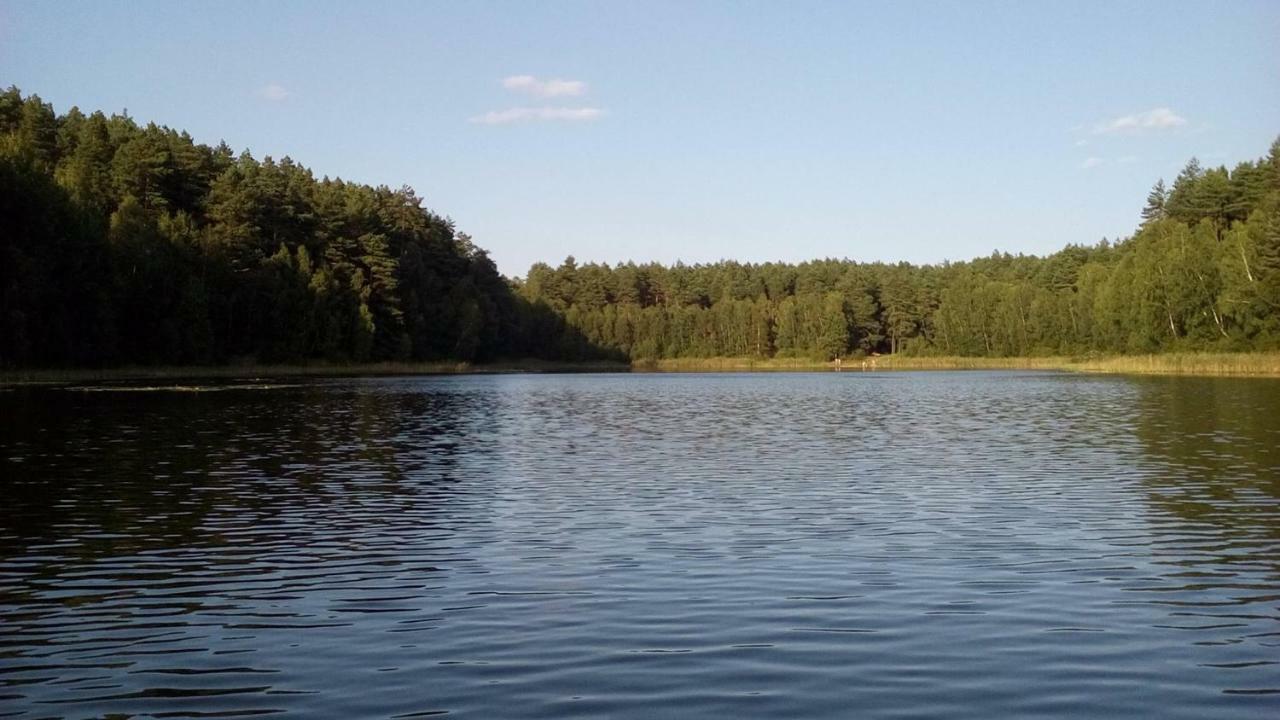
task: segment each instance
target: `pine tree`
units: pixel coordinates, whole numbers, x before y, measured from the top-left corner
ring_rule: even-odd
[[[95,112],[80,123],[74,147],[59,166],[55,175],[59,183],[68,190],[73,198],[84,207],[92,209],[105,216],[115,204],[111,173],[112,160],[115,151],[111,144],[106,118],[99,112]]]
[[[1169,193],[1165,206],[1167,216],[1185,223],[1193,224],[1199,221],[1205,214],[1200,195],[1200,182],[1205,174],[1197,158],[1193,157],[1175,179],[1173,186]]]
[[[172,155],[163,132],[153,124],[121,145],[117,150],[113,159],[113,178],[116,194],[121,197],[128,195],[134,197],[145,211],[158,212],[166,210],[169,205],[165,193],[172,171]]]
[[[1269,185],[1269,190],[1274,191],[1280,191],[1280,137],[1277,137],[1271,144],[1267,158],[1262,161],[1261,166],[1265,171],[1265,180]]]
[[[1158,221],[1166,218],[1166,205],[1168,201],[1168,194],[1163,179],[1159,179],[1147,196],[1146,205],[1140,214],[1145,224]]]
[[[39,166],[48,171],[52,171],[57,161],[58,142],[58,125],[57,118],[51,105],[42,101],[38,95],[31,95],[22,103],[17,131],[19,144]]]

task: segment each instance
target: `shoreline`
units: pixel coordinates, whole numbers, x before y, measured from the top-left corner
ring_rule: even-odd
[[[1208,377],[1280,378],[1280,352],[1168,352],[1160,355],[1132,355],[1005,357],[923,356],[888,355],[845,360],[839,369],[843,372],[894,372],[901,370],[1057,370],[1061,372],[1142,375],[1182,375]],[[834,362],[800,359],[755,359],[748,357],[682,357],[678,359],[639,361],[631,365],[644,372],[677,373],[749,372],[819,372],[837,369]]]
[[[478,364],[446,361],[411,363],[183,366],[132,366],[92,369],[43,369],[0,371],[0,387],[156,380],[253,380],[258,379],[486,374],[605,373],[798,372],[842,371],[847,372],[991,370],[1047,370],[1086,373],[1110,374],[1280,378],[1280,352],[1251,353],[1172,353],[1155,355],[1018,357],[1006,358],[939,356],[880,356],[872,358],[844,360],[838,369],[833,361],[817,361],[800,358],[767,358],[733,357],[638,360],[630,362],[602,361],[562,362],[530,359],[499,361]]]
[[[1180,353],[1104,356],[987,357],[939,356],[882,356],[844,360],[839,369],[846,372],[881,371],[1032,370],[1047,370],[1084,373],[1232,377],[1280,377],[1280,352],[1253,352],[1249,353]],[[636,370],[655,372],[705,372],[728,371],[762,372],[781,371],[832,371],[837,369],[836,363],[792,358],[683,358],[634,362]]]
[[[1227,377],[1280,377],[1280,352],[1224,353],[1187,353],[1098,356],[1068,356],[1008,358],[907,357],[879,358],[879,369],[917,370],[936,369],[1009,369],[1054,370],[1083,373],[1108,374]]]
[[[0,386],[56,385],[77,383],[161,380],[242,380],[303,378],[343,378],[433,375],[567,373],[631,372],[631,364],[623,362],[597,361],[568,362],[525,359],[478,364],[458,361],[398,362],[360,364],[304,364],[153,366],[126,366],[114,368],[83,369],[79,368],[0,371]]]

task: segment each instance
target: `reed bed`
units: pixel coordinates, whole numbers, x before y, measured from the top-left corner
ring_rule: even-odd
[[[948,356],[907,356],[899,355],[844,359],[840,365],[841,370],[975,370],[1008,369],[1051,370],[1103,373],[1280,377],[1280,352],[1254,353],[1176,353],[1122,356],[972,357]],[[634,370],[656,372],[793,371],[821,371],[837,369],[835,362],[798,358],[715,357],[711,358],[683,358],[637,361],[632,364]]]
[[[1233,376],[1253,376],[1280,377],[1280,352],[1264,353],[1173,353],[1156,355],[1119,356],[1075,362],[1070,368],[1090,372]]]
[[[833,369],[834,363],[802,358],[711,357],[713,358],[673,358],[638,360],[632,362],[631,368],[636,371],[651,372],[689,372],[764,371],[819,371]]]
[[[1227,376],[1280,377],[1280,352],[1263,352],[1259,353],[1175,353],[1115,356],[986,358],[982,357],[916,357],[890,356],[875,358],[875,369],[901,370],[920,369],[1036,369],[1102,373]],[[845,361],[844,365],[847,369],[852,364]]]
[[[526,359],[479,364],[452,362],[344,364],[180,366],[137,366],[97,369],[56,369],[0,371],[0,385],[18,385],[202,379],[246,380],[287,378],[462,374],[598,372],[764,372],[829,371],[837,368],[834,362],[800,358],[717,357],[638,360],[631,363],[601,361],[581,362],[561,362]],[[843,360],[839,369],[846,371],[1024,369],[1127,374],[1280,377],[1280,352],[1250,353],[1175,353],[1119,356],[1033,357],[883,356]]]
[[[952,356],[906,356],[896,355],[866,359],[866,368],[871,369],[902,370],[973,370],[996,369],[1067,369],[1072,360],[1062,357],[974,357]],[[850,363],[846,362],[845,367],[854,364],[861,368],[861,363]]]

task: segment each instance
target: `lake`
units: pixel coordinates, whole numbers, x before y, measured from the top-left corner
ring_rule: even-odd
[[[427,717],[1063,717],[1280,718],[1280,380],[1146,378],[1025,372],[833,373],[805,374],[660,374],[413,377],[177,388],[45,388],[0,390],[0,717]]]

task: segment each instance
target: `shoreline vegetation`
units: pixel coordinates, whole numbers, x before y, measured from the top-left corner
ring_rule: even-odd
[[[0,378],[225,378],[598,370],[823,370],[843,357],[842,369],[875,369],[1020,368],[1110,372],[1280,376],[1280,137],[1256,160],[1209,168],[1192,158],[1171,184],[1155,183],[1133,236],[1068,247],[1044,257],[1000,252],[966,261],[916,265],[831,257],[798,262],[635,263],[534,263],[523,277],[504,277],[486,252],[409,188],[355,183],[316,174],[294,161],[197,143],[186,133],[116,114],[69,109],[59,116],[49,103],[11,87],[0,94]]]
[[[983,357],[939,356],[910,356],[902,355],[844,359],[840,364],[797,358],[693,358],[637,361],[632,365],[636,370],[659,372],[744,372],[839,370],[844,371],[969,370],[1021,369],[1113,374],[1211,376],[1280,377],[1280,352],[1252,353],[1176,353],[1111,356]]]
[[[1280,378],[1280,352],[1254,353],[1174,353],[1130,356],[1028,357],[886,356],[843,359],[840,364],[802,358],[771,358],[729,357],[638,360],[630,362],[606,361],[561,362],[532,359],[499,361],[488,363],[448,362],[349,364],[254,365],[126,367],[95,369],[45,369],[0,371],[0,387],[9,386],[128,382],[155,380],[242,380],[482,374],[600,373],[810,372],[821,371],[865,372],[985,370],[1042,370],[1105,374]]]

